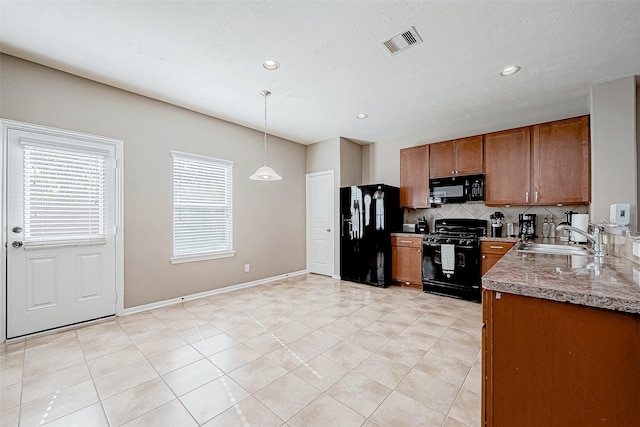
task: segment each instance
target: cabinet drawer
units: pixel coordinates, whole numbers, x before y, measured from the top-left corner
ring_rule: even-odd
[[[505,254],[508,250],[512,248],[514,244],[513,242],[491,241],[481,241],[481,253],[484,254],[501,254],[499,255]]]
[[[392,246],[409,247],[413,247],[420,248],[422,245],[422,237],[413,237],[395,236],[391,236],[391,242]]]

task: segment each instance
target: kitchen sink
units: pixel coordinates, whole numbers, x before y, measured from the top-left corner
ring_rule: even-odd
[[[593,255],[593,251],[587,247],[563,244],[551,244],[543,243],[521,242],[517,249],[518,253],[536,253],[543,254],[566,255]]]

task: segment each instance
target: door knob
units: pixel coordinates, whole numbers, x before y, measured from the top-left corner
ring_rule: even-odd
[[[22,227],[17,226],[12,228],[12,232],[16,233],[20,233],[24,230],[23,229]]]
[[[23,246],[23,242],[21,241],[15,241],[11,243],[14,248],[19,248]]]
[[[332,230],[329,228],[325,231],[329,232]]]

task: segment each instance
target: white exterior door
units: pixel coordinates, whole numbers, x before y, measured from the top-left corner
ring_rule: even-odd
[[[6,128],[4,135],[7,149],[6,178],[6,235],[7,241],[6,288],[7,338],[12,338],[99,318],[115,314],[116,304],[116,147],[97,138],[48,129],[44,131]]]
[[[307,174],[307,268],[309,272],[325,275],[332,276],[334,271],[334,204],[333,171]]]

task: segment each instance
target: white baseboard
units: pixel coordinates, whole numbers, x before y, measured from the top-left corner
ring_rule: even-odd
[[[336,274],[335,273],[332,277],[332,278],[337,280],[341,280],[341,276]]]
[[[124,316],[168,306],[200,298],[228,292],[260,285],[308,273],[307,269],[294,272],[288,273],[282,275],[261,279],[254,281],[225,287],[203,292],[170,299],[124,309]]]

